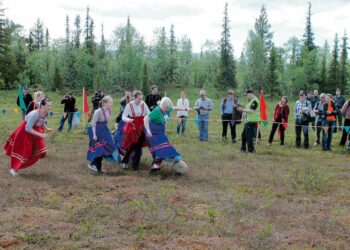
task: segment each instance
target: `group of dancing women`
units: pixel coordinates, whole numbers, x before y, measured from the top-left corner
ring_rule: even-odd
[[[88,127],[89,144],[87,153],[88,169],[95,173],[103,173],[102,163],[104,159],[110,163],[119,164],[125,170],[131,167],[133,171],[139,171],[143,147],[148,147],[153,159],[150,172],[157,173],[161,169],[163,161],[169,162],[173,171],[177,174],[185,174],[188,169],[187,164],[182,160],[182,156],[173,146],[166,135],[166,123],[169,119],[171,113],[176,110],[189,112],[191,108],[174,106],[170,98],[164,97],[153,106],[151,110],[143,100],[143,96],[142,92],[137,90],[132,93],[128,92],[127,98],[123,99],[124,103],[119,117],[116,130],[113,135],[109,129],[108,124],[112,115],[113,100],[111,96],[104,96],[100,102],[100,107],[94,111],[91,122]],[[10,174],[15,177],[19,171],[31,166],[46,156],[47,148],[44,139],[47,135],[45,132],[53,131],[47,125],[46,119],[51,109],[51,100],[40,92],[42,96],[38,99],[34,100],[35,104],[33,110],[28,113],[25,118],[7,140],[4,146],[5,152],[10,158]]]

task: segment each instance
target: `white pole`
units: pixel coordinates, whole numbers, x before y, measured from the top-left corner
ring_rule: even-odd
[[[257,128],[256,139],[256,145],[258,145],[258,139],[259,141],[258,137],[260,128],[260,123],[258,122],[257,126],[258,124]]]

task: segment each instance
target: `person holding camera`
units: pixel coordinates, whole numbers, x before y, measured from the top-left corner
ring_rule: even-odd
[[[198,114],[199,128],[199,141],[208,141],[208,133],[209,119],[209,115],[212,109],[213,109],[213,105],[212,101],[208,98],[207,99],[206,94],[204,90],[200,90],[200,98],[196,100],[194,107],[195,111],[196,109]]]
[[[59,124],[58,131],[61,132],[63,128],[65,122],[68,118],[68,130],[66,131],[70,132],[72,127],[72,123],[74,112],[76,111],[75,106],[76,101],[71,92],[68,92],[64,97],[61,102],[61,104],[64,104],[64,111],[61,119]]]
[[[304,148],[307,149],[309,148],[309,139],[308,128],[311,118],[312,109],[311,102],[307,100],[306,99],[306,95],[304,91],[300,91],[299,95],[300,99],[300,100],[296,101],[294,109],[295,122],[296,142],[296,147],[300,148],[301,142],[301,131],[303,131],[304,139]]]
[[[158,94],[158,89],[157,85],[152,85],[151,88],[151,93],[146,96],[145,101],[145,102],[149,108],[151,113],[158,105],[158,102],[162,99],[161,95]]]
[[[92,116],[96,110],[100,108],[100,103],[102,100],[104,96],[104,94],[102,90],[98,90],[100,91],[97,91],[93,97],[91,102],[92,102],[93,109],[92,110]]]
[[[322,127],[323,127],[322,146],[322,150],[325,151],[331,151],[331,145],[332,139],[333,129],[335,125],[338,113],[338,111],[336,105],[333,100],[333,96],[331,94],[327,94],[326,97],[326,102],[323,106],[322,114],[323,118]]]
[[[323,110],[323,106],[325,103],[326,99],[326,95],[325,93],[321,93],[320,97],[320,101],[317,102],[313,110],[316,115],[316,119],[315,123],[316,127],[316,140],[314,144],[314,146],[316,146],[320,144],[320,136],[322,128],[322,123],[323,119],[322,114]]]

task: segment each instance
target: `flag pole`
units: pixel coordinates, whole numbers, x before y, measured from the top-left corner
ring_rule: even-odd
[[[260,128],[260,122],[257,123],[257,127],[256,140],[256,145],[258,145],[258,139],[259,141],[258,137]]]
[[[82,116],[83,130],[84,132],[85,128],[85,121],[84,123],[85,119],[84,118],[85,114],[84,113],[85,110],[84,107],[85,109],[84,104],[84,92],[85,88],[83,86],[83,96],[82,94],[83,103]]]

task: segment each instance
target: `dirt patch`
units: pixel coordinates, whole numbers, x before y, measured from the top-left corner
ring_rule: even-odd
[[[1,233],[0,231],[0,249],[3,248],[7,248],[15,246],[19,244],[20,244],[20,242],[16,237],[15,235],[8,233]]]

